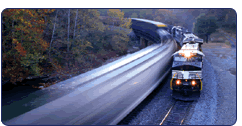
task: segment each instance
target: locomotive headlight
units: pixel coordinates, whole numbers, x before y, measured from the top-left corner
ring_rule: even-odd
[[[194,87],[196,85],[196,81],[193,80],[191,83]]]
[[[189,51],[185,51],[184,54],[185,57],[187,58],[191,57],[191,53]]]
[[[180,85],[181,83],[181,81],[180,80],[176,80],[176,85]]]

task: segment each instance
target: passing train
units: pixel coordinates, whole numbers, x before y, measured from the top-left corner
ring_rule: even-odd
[[[158,43],[163,45],[168,42],[171,41],[175,41],[169,32],[170,26],[171,25],[163,24],[165,23],[150,20],[137,18],[131,18],[132,23],[131,27],[137,38],[139,40],[143,39],[144,41],[144,47],[147,47],[148,45],[148,41],[150,41],[154,43]],[[142,44],[141,42],[140,44]]]
[[[202,89],[202,77],[203,59],[205,55],[203,54],[201,46],[203,43],[203,39],[201,39],[192,33],[187,31],[181,30],[181,27],[173,27],[172,32],[173,30],[173,36],[179,36],[174,34],[178,33],[174,31],[185,31],[181,33],[181,38],[177,38],[181,40],[180,42],[181,44],[181,49],[174,53],[173,55],[172,74],[172,78],[170,82],[170,87],[172,91],[172,97],[176,99],[187,101],[197,100],[200,96],[200,92]]]

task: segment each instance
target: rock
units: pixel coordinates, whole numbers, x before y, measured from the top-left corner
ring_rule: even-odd
[[[42,89],[44,88],[44,86],[40,86],[37,88]]]

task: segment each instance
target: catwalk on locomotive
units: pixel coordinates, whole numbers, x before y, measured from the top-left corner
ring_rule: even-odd
[[[196,100],[200,97],[200,93],[202,89],[203,84],[202,83],[202,75],[203,59],[205,55],[204,55],[202,51],[201,46],[203,43],[203,39],[198,38],[197,36],[190,32],[188,32],[180,29],[180,27],[175,27],[171,30],[176,31],[183,31],[185,32],[179,32],[178,33],[181,33],[182,37],[181,45],[181,49],[176,52],[171,56],[173,56],[172,73],[172,78],[170,82],[170,87],[172,91],[172,97],[179,100],[190,101]],[[174,35],[176,32],[173,32],[173,36],[177,36],[175,35]]]

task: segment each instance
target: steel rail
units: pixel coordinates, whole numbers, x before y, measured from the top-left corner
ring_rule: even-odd
[[[222,31],[223,34],[224,32],[225,37],[228,39],[231,44],[231,47],[234,47],[235,49],[236,45],[236,40],[228,34],[226,32]]]
[[[186,117],[189,112],[190,105],[194,102],[177,101],[175,101],[165,116],[162,120],[162,122],[158,125],[181,125],[183,124]]]
[[[229,37],[234,43],[236,43],[236,39],[235,39],[229,35],[229,34],[223,31],[223,33]]]
[[[174,103],[165,116],[162,120],[160,124],[158,125],[162,125],[166,119],[168,115],[169,115],[175,104],[176,103]]]

